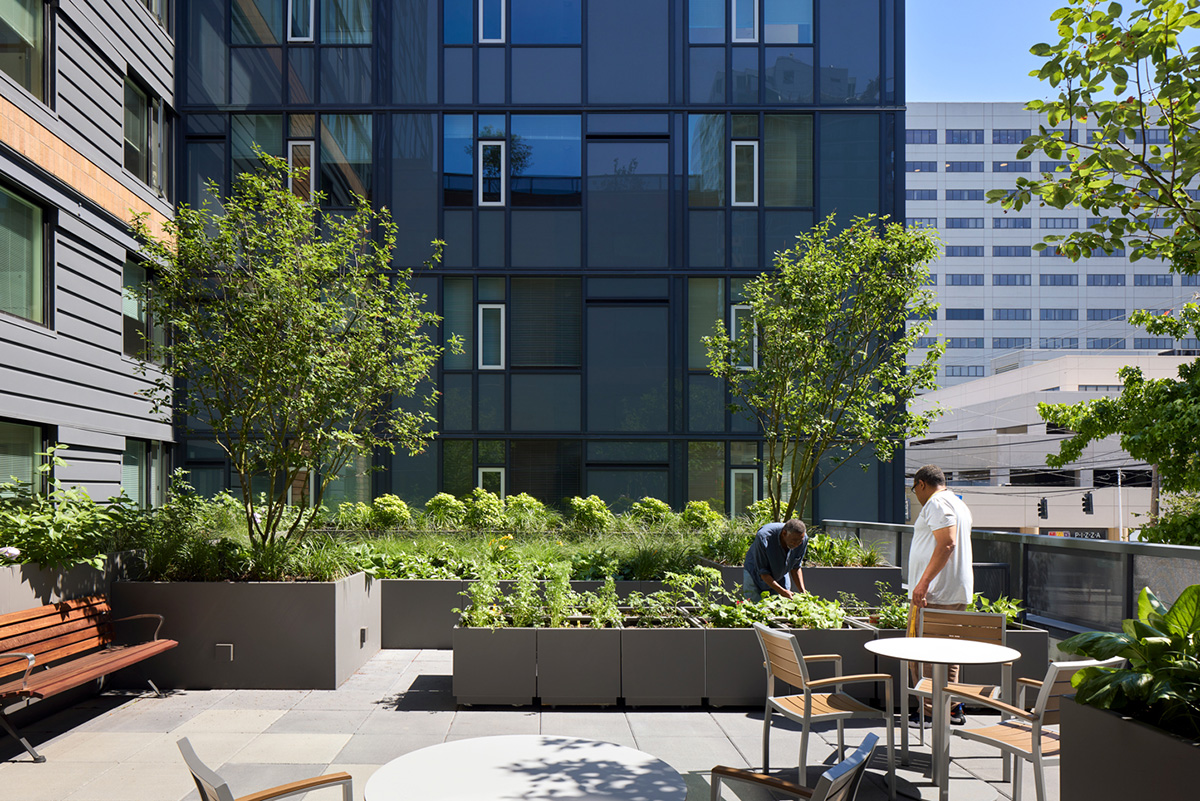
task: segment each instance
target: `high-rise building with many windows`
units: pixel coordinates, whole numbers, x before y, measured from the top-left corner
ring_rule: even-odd
[[[174,440],[171,423],[152,417],[150,401],[136,393],[149,385],[135,364],[148,330],[144,309],[124,291],[143,283],[151,266],[140,261],[127,225],[132,213],[143,213],[154,227],[172,216],[175,79],[170,0],[61,0],[11,0],[0,4],[0,260],[0,483],[15,478],[38,485],[39,453],[56,442],[69,446],[55,475],[66,485],[80,485],[100,500],[123,490],[140,505],[155,504],[163,489],[164,445]]]
[[[915,103],[908,106],[905,137],[906,223],[938,228],[945,245],[943,257],[930,268],[941,307],[925,347],[942,337],[947,347],[939,380],[944,387],[1048,358],[1072,354],[1131,352],[1142,354],[1198,351],[1200,342],[1153,337],[1126,322],[1135,309],[1174,310],[1200,292],[1195,277],[1175,274],[1160,260],[1129,261],[1123,251],[1097,252],[1075,263],[1059,255],[1053,246],[1039,252],[1032,247],[1049,235],[1065,235],[1093,224],[1086,210],[1073,207],[1061,210],[1035,203],[1013,212],[985,201],[986,191],[1012,188],[1017,177],[1058,170],[1061,162],[1015,158],[1021,144],[1045,119],[1017,103]],[[1075,130],[1076,137],[1090,134],[1085,123]]]
[[[649,494],[678,506],[702,498],[727,511],[740,511],[761,494],[760,441],[754,422],[729,414],[723,384],[709,375],[702,337],[738,313],[740,286],[821,215],[897,214],[904,189],[895,167],[902,144],[902,6],[891,0],[180,0],[178,89],[181,118],[181,200],[197,204],[207,178],[227,187],[233,173],[253,167],[253,145],[312,168],[311,185],[327,208],[345,208],[354,192],[390,209],[401,227],[395,265],[416,268],[429,256],[432,238],[446,240],[445,260],[434,271],[418,270],[416,286],[444,318],[444,334],[463,336],[466,352],[446,355],[438,369],[440,437],[421,457],[392,456],[367,480],[342,479],[331,501],[390,492],[420,504],[440,490],[462,495],[478,484],[507,494],[525,492],[549,503],[593,493],[618,506]],[[843,509],[897,519],[899,476],[887,465],[865,474],[851,469],[819,498],[818,515]],[[228,469],[198,440],[188,440],[186,463],[197,485],[209,490],[229,485]]]

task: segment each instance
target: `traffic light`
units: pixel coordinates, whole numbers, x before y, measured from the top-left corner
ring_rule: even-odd
[[[1037,505],[1038,517],[1044,519],[1048,519],[1048,500],[1044,497],[1039,500]]]
[[[1094,513],[1093,493],[1089,491],[1084,494],[1082,498],[1082,509],[1085,514],[1090,515]]]

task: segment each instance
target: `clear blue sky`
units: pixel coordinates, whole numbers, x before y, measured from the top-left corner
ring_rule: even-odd
[[[1022,101],[1050,97],[1051,87],[1027,74],[1041,65],[1028,51],[1034,43],[1057,41],[1056,25],[1048,19],[1054,10],[1068,4],[1062,0],[906,0],[906,18],[907,102]]]

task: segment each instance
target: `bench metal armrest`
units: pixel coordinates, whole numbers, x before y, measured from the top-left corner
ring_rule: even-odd
[[[28,676],[36,662],[36,658],[35,654],[27,652],[6,652],[0,654],[0,661],[9,658],[25,658],[28,664],[22,678],[21,690],[25,690],[27,686],[27,682]]]
[[[153,613],[146,613],[110,620],[111,623],[123,622],[133,620],[140,619],[157,618],[159,622],[153,634],[152,640],[156,641],[160,630],[165,620],[164,615]]]

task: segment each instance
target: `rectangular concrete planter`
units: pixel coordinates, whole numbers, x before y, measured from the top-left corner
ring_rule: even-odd
[[[180,646],[152,660],[152,678],[162,689],[335,689],[380,650],[380,585],[361,572],[337,581],[325,582],[114,582],[111,597],[116,617],[153,612],[166,616],[161,636],[177,640]],[[139,684],[141,677],[135,668],[119,677],[123,683]]]
[[[622,693],[627,705],[664,705],[699,706],[705,694],[705,630],[700,628],[680,629],[627,628],[621,630],[621,667]]]
[[[453,629],[453,691],[456,701],[461,704],[497,704],[530,705],[537,694],[537,630],[530,628],[465,628],[460,626]]]
[[[452,610],[463,607],[469,601],[461,595],[466,583],[458,579],[443,580],[423,579],[387,579],[381,581],[381,647],[387,649],[448,649],[452,647],[452,632],[460,616]]]
[[[1197,779],[1200,775],[1200,747],[1147,724],[1111,712],[1075,703],[1073,697],[1063,699],[1061,714],[1060,801],[1092,801],[1099,799],[1153,798],[1157,801],[1193,801],[1197,796]]]
[[[553,629],[537,629],[537,694],[544,705],[615,705],[620,697],[622,681],[621,629],[557,628]]]

